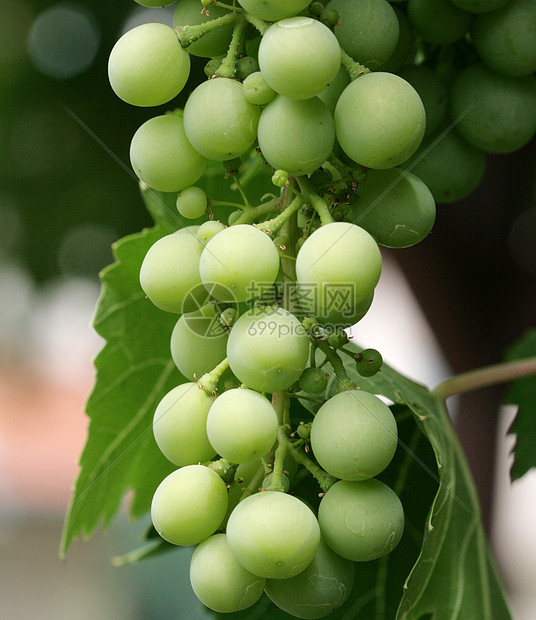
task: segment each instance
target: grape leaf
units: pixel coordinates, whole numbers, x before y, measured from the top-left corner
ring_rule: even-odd
[[[513,450],[514,460],[510,472],[511,482],[520,478],[532,468],[536,466],[536,452],[533,448],[536,444],[536,376],[531,376],[517,379],[511,386],[506,397],[505,402],[518,405],[518,410],[516,416],[508,430],[508,434],[516,435],[516,442]],[[536,356],[536,328],[528,332],[509,349],[506,357],[507,361],[519,360]]]

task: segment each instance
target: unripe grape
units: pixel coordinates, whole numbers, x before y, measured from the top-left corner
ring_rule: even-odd
[[[375,68],[376,71],[389,72],[395,72],[406,63],[410,61],[413,56],[412,53],[415,47],[415,34],[413,29],[405,12],[394,6],[392,6],[396,14],[399,26],[399,34],[397,44],[393,52],[385,62]]]
[[[209,411],[214,401],[214,397],[209,396],[201,389],[197,383],[185,383],[174,388],[164,396],[156,408],[153,420],[153,432],[158,446],[166,458],[178,466],[190,465],[211,459],[216,455],[216,451],[210,443],[206,431],[206,423]]]
[[[260,112],[258,107],[250,103],[244,98],[242,84],[232,79],[220,77],[203,82],[190,94],[184,109],[184,128],[188,139],[196,150],[208,159],[222,161],[236,157],[242,154],[250,148],[255,140]]]
[[[255,72],[259,72],[259,65],[257,59],[251,56],[244,56],[237,61],[237,75],[240,80],[244,80],[250,75]]]
[[[220,314],[220,323],[225,327],[230,328],[236,321],[238,317],[238,313],[236,309],[232,308],[227,308]]]
[[[306,568],[313,559],[319,544],[320,536],[318,523],[313,513],[305,504],[295,497],[281,492],[267,491],[249,496],[239,503],[229,518],[227,529],[227,540],[232,553],[241,565],[254,574],[264,577],[284,579],[294,576]]]
[[[200,288],[201,278],[199,274],[199,261],[204,247],[197,238],[198,227],[193,226],[181,229],[156,241],[149,249],[142,263],[140,271],[140,283],[143,290],[152,303],[162,310],[169,312],[179,313],[192,312],[200,307],[200,300],[206,301],[206,292]]]
[[[294,99],[309,99],[322,91],[338,72],[341,62],[340,48],[336,38],[329,28],[320,22],[309,17],[298,16],[278,21],[267,30],[262,38],[259,50],[259,63],[261,72],[268,83],[276,92]]]
[[[396,166],[410,157],[418,147],[424,135],[426,122],[424,106],[417,92],[408,82],[393,74],[382,72],[377,72],[364,75],[350,83],[340,96],[335,111],[335,129],[338,142],[347,155],[359,164],[371,168],[382,169]]]
[[[356,365],[357,370],[361,376],[368,377],[375,375],[380,369],[383,363],[383,359],[381,355],[377,350],[369,348],[362,351]]]
[[[470,29],[472,15],[462,10],[449,0],[408,0],[407,11],[410,22],[419,35],[427,42],[441,44],[450,44],[460,39]]]
[[[158,23],[147,23],[136,27],[126,33],[117,41],[110,54],[108,65],[108,72],[110,83],[116,95],[129,104],[143,107],[160,105],[166,103],[178,95],[186,83],[190,70],[190,59],[188,53],[182,48],[173,29],[166,25]]]
[[[205,171],[207,160],[195,150],[187,138],[182,117],[175,114],[167,114],[152,118],[141,125],[132,138],[130,149],[130,159],[132,167],[137,176],[148,186],[163,192],[173,192],[181,190],[196,183]]]
[[[219,221],[214,220],[210,220],[200,225],[197,234],[198,239],[204,246],[217,234],[221,232],[227,227]]]
[[[232,463],[246,463],[257,457],[261,457],[271,449],[277,437],[278,425],[277,415],[271,403],[262,395],[252,390],[240,388],[226,391],[218,397],[211,407],[207,419],[207,434],[211,444],[220,456]]]
[[[275,21],[296,15],[304,9],[310,4],[311,0],[271,0],[268,2],[265,0],[239,0],[239,4],[247,11],[258,18],[269,21]]]
[[[311,563],[306,569],[297,575],[288,579],[267,579],[265,589],[268,597],[280,608],[295,617],[307,619],[318,619],[329,615],[341,606],[349,597],[354,581],[354,567],[352,563],[333,552],[321,537],[318,549]]]
[[[382,401],[372,394],[361,390],[352,390],[338,393],[321,406],[316,415],[311,428],[311,444],[314,455],[321,467],[333,476],[346,480],[363,480],[377,475],[385,469],[394,456],[397,446],[397,424],[391,411]]]
[[[227,348],[227,355],[231,369],[240,381],[250,388],[258,391],[271,393],[289,388],[298,380],[307,363],[309,355],[309,339],[303,327],[296,317],[282,308],[258,307],[251,310],[242,315],[231,330]]]
[[[201,280],[216,298],[222,301],[229,302],[250,300],[260,296],[273,285],[279,270],[279,254],[273,242],[264,232],[253,226],[245,224],[227,228],[211,239],[206,246],[201,256],[199,266]]]
[[[206,65],[205,64],[204,71],[205,75],[209,78],[213,77],[219,68],[222,62],[221,58],[214,58],[210,60],[209,60]]]
[[[243,90],[244,98],[249,102],[256,105],[264,105],[273,99],[276,93],[266,81],[260,70],[249,75],[243,82]]]
[[[283,187],[288,183],[289,179],[289,173],[285,170],[277,169],[272,176],[272,183],[277,187]]]
[[[184,314],[180,317],[172,332],[170,346],[172,358],[179,371],[187,378],[192,381],[210,371],[225,358],[228,332],[220,325],[213,304],[207,304],[200,309],[190,313]]]
[[[192,557],[190,565],[190,581],[195,594],[204,605],[219,613],[233,613],[249,608],[262,596],[265,583],[265,579],[252,574],[239,564],[230,550],[225,534],[215,534],[200,544],[196,549]]]
[[[318,368],[314,367],[310,367],[305,369],[299,379],[299,384],[302,390],[309,393],[316,394],[324,392],[327,386],[327,378],[325,372]]]
[[[189,465],[171,473],[160,483],[153,497],[151,508],[151,516],[154,527],[160,536],[172,544],[186,546],[198,544],[213,534],[220,525],[226,513],[228,498],[226,485],[217,473],[202,465]]]
[[[177,209],[182,216],[188,219],[196,219],[200,217],[205,213],[207,205],[207,197],[203,189],[191,185],[180,192],[177,197],[176,203]]]
[[[398,496],[386,485],[374,478],[359,482],[352,482],[344,480],[335,483],[326,493],[320,503],[318,515],[322,536],[332,550],[346,559],[357,562],[374,560],[391,552],[401,539],[404,527],[404,511]]]

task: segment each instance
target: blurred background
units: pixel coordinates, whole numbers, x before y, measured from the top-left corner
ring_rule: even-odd
[[[123,32],[146,20],[171,24],[173,7],[146,10],[130,0],[83,0],[64,2],[49,0],[0,0],[0,610],[3,618],[69,619],[74,618],[174,618],[206,617],[187,585],[187,550],[136,567],[112,568],[110,558],[133,547],[147,523],[126,527],[126,509],[107,535],[97,533],[89,543],[74,543],[63,563],[57,559],[62,523],[88,426],[83,407],[93,382],[92,359],[102,344],[89,326],[99,292],[98,271],[112,261],[110,246],[115,239],[150,225],[128,162],[129,139],[140,124],[160,111],[128,107],[113,94],[107,80],[106,64],[110,49]],[[358,343],[379,349],[388,363],[431,388],[450,374],[499,361],[508,345],[536,322],[536,145],[535,141],[513,155],[490,157],[485,181],[472,196],[455,204],[439,206],[434,232],[420,245],[397,252],[384,252],[385,267],[371,312],[354,331]],[[533,620],[536,616],[536,476],[533,471],[512,486],[508,480],[510,441],[504,437],[515,410],[501,407],[502,387],[460,397],[451,405],[456,425],[477,481],[487,529],[518,620]],[[193,67],[192,81],[202,72],[203,62]]]

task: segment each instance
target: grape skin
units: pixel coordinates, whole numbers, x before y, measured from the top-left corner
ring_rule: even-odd
[[[232,79],[220,77],[200,83],[189,97],[184,108],[184,128],[189,141],[200,154],[208,159],[219,161],[224,161],[241,155],[251,147],[256,138],[260,109],[244,99],[242,84]]]
[[[334,484],[326,493],[320,503],[318,515],[322,536],[333,551],[345,558],[357,562],[374,560],[391,552],[401,539],[404,527],[404,514],[402,505],[397,495],[387,485],[374,478],[363,481],[350,481],[342,480]]]
[[[430,190],[420,178],[409,172],[395,168],[385,170],[369,170],[364,181],[360,184],[358,198],[352,206],[350,217],[354,223],[362,227],[370,233],[379,244],[389,247],[408,247],[422,241],[431,230],[435,221],[436,209],[434,198]]]
[[[226,513],[228,498],[226,485],[219,475],[203,465],[189,465],[171,473],[160,483],[153,497],[151,508],[151,516],[154,527],[161,537],[173,544],[183,546],[195,545],[206,539],[214,533],[220,525]]]
[[[263,36],[259,48],[259,64],[262,75],[270,86],[278,93],[294,99],[308,99],[320,93],[336,75],[341,63],[340,48],[336,38],[328,27],[313,18],[300,16],[279,21],[272,25]]]
[[[178,95],[186,83],[190,72],[190,59],[188,53],[182,48],[173,29],[166,25],[158,23],[148,23],[136,27],[126,33],[117,41],[110,54],[108,65],[108,74],[110,83],[116,95],[129,104],[142,107],[157,106],[166,103]]]
[[[273,491],[265,491],[250,496],[241,502],[230,515],[227,527],[227,538],[230,549],[238,562],[253,574],[268,578],[283,579],[297,575],[311,563],[319,545],[320,533],[318,523],[312,511],[300,500],[290,495]]]
[[[354,323],[356,315],[361,317],[363,313],[360,304],[365,303],[367,309],[370,304],[368,298],[372,293],[380,277],[382,265],[381,253],[376,242],[369,233],[362,228],[353,224],[344,222],[334,222],[321,227],[308,238],[298,252],[296,264],[298,295],[302,287],[301,302],[304,310],[322,322],[339,324],[345,327]],[[326,292],[329,288],[333,292],[337,286],[348,296],[338,298],[337,305]],[[314,302],[310,303],[311,291],[316,292]]]
[[[197,238],[197,225],[178,230],[157,240],[149,249],[142,263],[140,271],[140,283],[143,290],[152,303],[160,309],[168,312],[177,313],[191,312],[198,309],[197,298],[192,292],[198,291],[201,296],[201,278],[199,274],[199,261],[204,248]]]
[[[339,22],[334,29],[334,33],[341,46],[353,59],[371,69],[375,69],[392,55],[396,48],[399,35],[399,24],[393,8],[386,0],[361,0],[357,2],[353,0],[332,0],[326,5],[326,10],[336,10],[339,15]]]
[[[391,461],[397,448],[397,426],[393,415],[388,407],[374,395],[362,390],[352,390],[338,393],[321,406],[314,419],[311,429],[311,446],[316,459],[323,469],[335,477],[346,480],[364,480],[380,474]]]
[[[296,382],[307,365],[309,354],[309,339],[302,325],[294,315],[281,308],[259,307],[248,311],[239,318],[231,331],[227,346],[227,355],[231,369],[238,379],[248,387],[257,391],[270,393],[287,389]]]
[[[335,111],[335,129],[338,142],[347,155],[356,162],[369,168],[382,169],[393,167],[408,159],[418,147],[424,135],[426,123],[424,106],[418,94],[410,84],[398,76],[383,71],[364,75],[350,83],[340,96]]]
[[[207,205],[207,197],[205,193],[200,187],[191,186],[184,189],[178,196],[176,202],[177,209],[182,216],[188,219],[196,219],[200,217],[205,213]]]
[[[239,0],[239,4],[247,11],[256,17],[268,21],[275,21],[294,16],[307,7],[311,2],[311,0]]]
[[[210,442],[218,454],[232,463],[246,463],[257,457],[261,457],[271,449],[275,442],[278,430],[278,422],[277,415],[271,403],[262,395],[252,390],[241,388],[229,390],[220,395],[212,405],[207,418],[207,434]]]
[[[266,234],[256,227],[245,224],[239,224],[228,228],[220,232],[208,242],[200,258],[199,269],[201,280],[217,299],[228,302],[249,300],[259,296],[268,288],[272,286],[279,272],[279,255],[277,249],[272,241]]]
[[[200,179],[206,168],[206,159],[195,150],[186,137],[183,120],[180,116],[173,114],[167,114],[150,119],[140,126],[133,136],[130,147],[130,159],[132,167],[137,176],[148,186],[160,191],[169,192],[176,192],[194,184]]]
[[[459,120],[456,125],[456,131],[470,144],[476,148],[489,153],[508,153],[519,149],[530,141],[536,130],[536,80],[531,76],[515,78],[494,73],[483,64],[477,63],[460,73],[452,85],[450,108],[452,118]]]
[[[311,173],[325,162],[333,147],[335,135],[333,118],[325,104],[317,97],[304,100],[297,100],[278,95],[262,111],[258,128],[258,141],[263,156],[274,169],[284,170],[290,175],[298,176]]]
[[[170,346],[171,353],[174,363],[182,374],[191,381],[210,371],[226,357],[226,350],[228,335],[222,328],[218,328],[217,317],[213,305],[209,304],[199,310],[182,315],[177,322],[172,332]]]
[[[153,420],[153,432],[157,445],[166,458],[176,465],[181,466],[190,465],[209,460],[216,455],[216,451],[210,443],[206,431],[206,422],[210,408],[215,398],[208,395],[195,383],[191,382],[182,384],[174,388],[165,395],[156,408]]]
[[[195,594],[204,605],[217,612],[224,613],[237,612],[252,606],[263,594],[265,579],[252,574],[238,563],[231,552],[225,534],[215,534],[197,547],[192,557],[190,565],[190,581]]]
[[[297,575],[288,579],[270,579],[266,580],[265,590],[269,598],[280,608],[295,617],[309,619],[315,619],[325,617],[340,607],[348,598],[352,589],[354,580],[354,567],[353,563],[334,553],[321,537],[318,549],[311,563],[306,569]]]

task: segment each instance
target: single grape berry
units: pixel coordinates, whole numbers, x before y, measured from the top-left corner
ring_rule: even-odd
[[[310,367],[305,369],[299,379],[299,384],[302,390],[309,393],[316,394],[322,393],[327,388],[327,378],[325,372],[318,368],[314,367]]]
[[[198,240],[204,245],[205,245],[217,234],[221,232],[226,228],[224,224],[219,221],[215,220],[210,220],[200,225],[197,235]]]
[[[176,205],[177,209],[182,216],[188,219],[195,219],[201,217],[205,212],[207,205],[207,197],[205,193],[201,188],[194,186],[190,186],[181,191],[177,196]]]
[[[324,12],[324,5],[320,2],[312,2],[309,6],[309,12],[312,16],[316,17],[320,17],[323,12]]]
[[[339,14],[335,9],[330,9],[322,12],[320,16],[320,21],[329,27],[338,25],[339,19]]]
[[[257,59],[251,56],[244,56],[237,61],[237,75],[240,80],[244,80],[251,74],[259,70],[259,65]]]
[[[284,187],[288,183],[289,177],[288,171],[277,169],[272,176],[272,183],[277,187]]]
[[[229,328],[235,323],[238,316],[238,311],[234,308],[226,308],[220,315],[220,322],[223,327]]]
[[[383,360],[381,354],[375,349],[370,348],[362,351],[361,354],[361,358],[357,360],[356,366],[357,370],[361,376],[368,377],[372,376],[378,372],[383,364]]]

